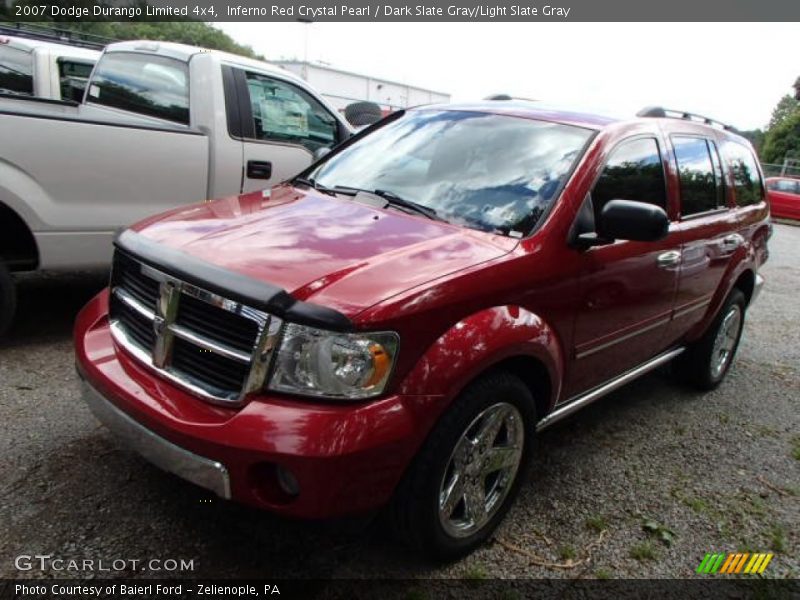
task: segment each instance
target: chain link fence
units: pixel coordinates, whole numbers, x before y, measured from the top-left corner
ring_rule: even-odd
[[[783,176],[796,177],[800,178],[800,159],[786,159],[783,163],[779,164],[769,163],[762,163],[762,168],[766,177],[776,177]]]

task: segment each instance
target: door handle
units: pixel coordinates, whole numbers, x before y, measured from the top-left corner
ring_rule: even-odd
[[[681,252],[672,250],[672,251],[664,252],[657,257],[657,263],[659,267],[664,268],[668,268],[676,266],[680,264],[681,260]]]
[[[734,250],[741,246],[745,239],[740,235],[735,233],[727,236],[723,238],[722,243],[723,248],[727,250]]]
[[[270,179],[272,176],[272,164],[268,161],[264,161],[248,160],[246,167],[246,172],[247,178],[254,179]]]

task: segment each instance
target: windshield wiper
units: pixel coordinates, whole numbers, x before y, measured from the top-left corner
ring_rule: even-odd
[[[336,185],[333,190],[354,194],[360,192],[364,192],[379,197],[392,205],[404,208],[433,220],[448,222],[443,217],[439,216],[436,210],[432,208],[406,199],[391,191],[379,189],[373,190],[368,190],[347,186],[340,186]]]
[[[332,196],[336,196],[336,191],[319,183],[313,178],[308,178],[300,176],[292,178],[291,183],[304,185],[313,189],[321,193],[326,194]]]

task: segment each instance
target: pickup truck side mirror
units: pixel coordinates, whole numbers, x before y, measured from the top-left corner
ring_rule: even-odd
[[[585,233],[578,236],[578,245],[584,247],[608,244],[615,240],[646,241],[657,241],[667,236],[669,225],[669,220],[665,211],[658,206],[644,202],[616,199],[606,203],[601,212],[599,220],[596,224],[596,233]]]

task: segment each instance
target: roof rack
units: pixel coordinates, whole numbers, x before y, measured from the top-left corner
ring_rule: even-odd
[[[725,130],[732,131],[737,131],[734,127],[712,118],[686,111],[682,111],[655,106],[648,106],[636,113],[636,117],[665,118],[669,118],[680,119],[703,123],[707,125],[719,127]]]
[[[103,50],[105,46],[118,40],[101,36],[61,28],[45,26],[32,23],[12,22],[0,19],[0,35],[17,37],[64,44],[96,50]]]
[[[504,101],[519,100],[523,101],[536,102],[537,100],[532,98],[518,97],[503,93],[489,95],[483,99],[486,101]]]

